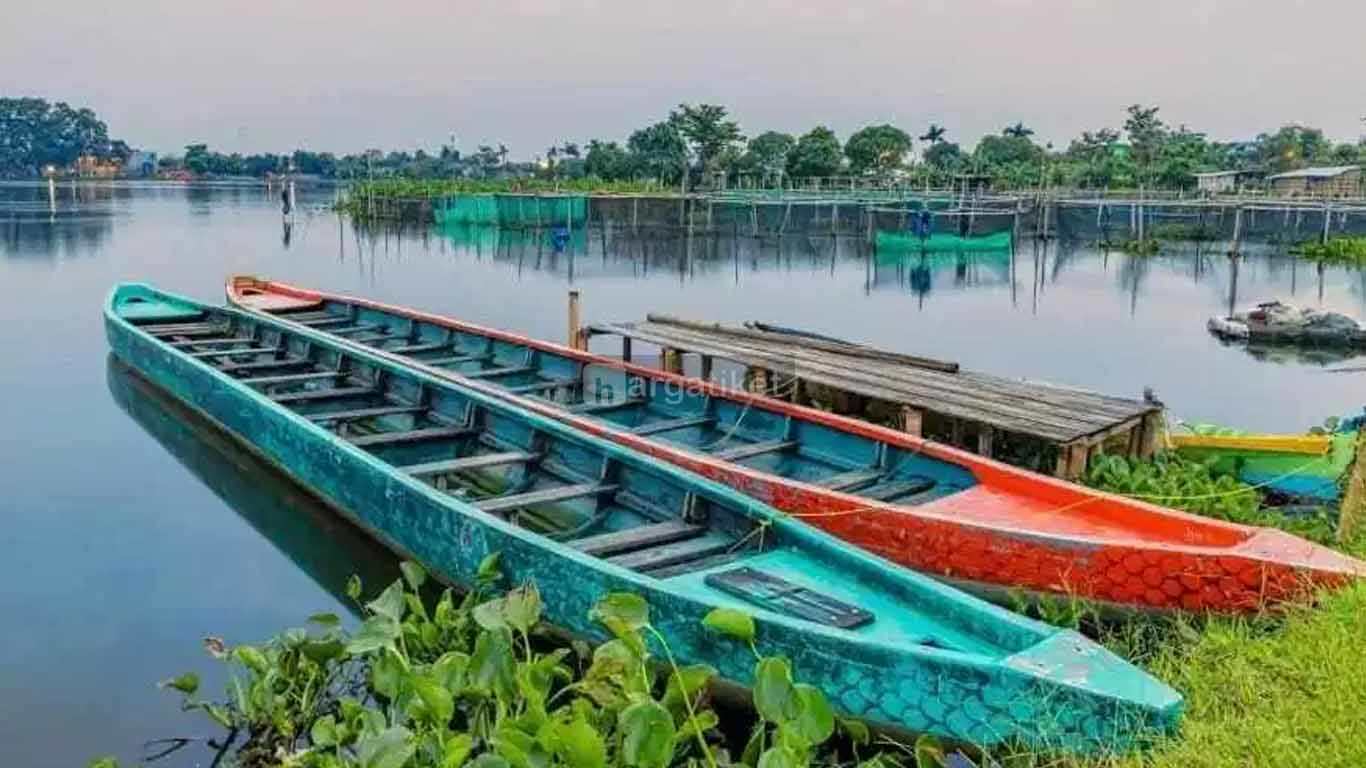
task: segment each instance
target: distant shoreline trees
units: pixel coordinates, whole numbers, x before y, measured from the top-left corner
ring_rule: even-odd
[[[551,180],[649,181],[668,186],[711,187],[723,185],[776,186],[827,177],[866,177],[945,185],[964,174],[988,178],[1001,187],[1026,187],[1041,184],[1093,188],[1177,188],[1193,184],[1193,173],[1205,170],[1257,170],[1273,173],[1315,165],[1366,164],[1366,142],[1334,144],[1318,129],[1293,123],[1244,141],[1214,142],[1201,132],[1164,123],[1157,105],[1129,105],[1122,126],[1084,131],[1061,150],[1036,142],[1034,131],[1020,120],[978,140],[970,149],[948,140],[946,128],[933,121],[917,137],[892,124],[873,124],[854,131],[843,143],[831,128],[820,125],[798,136],[769,129],[748,137],[724,105],[682,103],[662,120],[630,132],[624,142],[593,138],[585,142],[563,141],[527,162],[508,161],[510,150],[502,143],[480,145],[475,153],[463,154],[451,145],[435,151],[368,151],[346,155],[300,150],[282,154],[223,154],[201,143],[187,145],[182,156],[163,158],[159,170],[197,177],[259,177],[288,173],[343,180],[389,177],[496,180],[535,177]],[[36,99],[0,99],[0,177],[35,177],[48,167],[69,168],[82,156],[123,161],[132,152],[126,143],[110,139],[106,125],[90,110]]]

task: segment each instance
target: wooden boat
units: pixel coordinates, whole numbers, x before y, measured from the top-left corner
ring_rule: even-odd
[[[820,687],[838,708],[853,716],[982,744],[1007,740],[1084,752],[1126,744],[1143,732],[1171,730],[1182,708],[1179,694],[1078,634],[1025,619],[933,580],[867,555],[724,486],[449,380],[401,365],[391,358],[264,315],[206,306],[135,283],[116,287],[105,308],[106,333],[115,355],[397,550],[455,581],[467,580],[486,556],[497,551],[508,583],[534,582],[541,591],[549,621],[576,634],[602,640],[604,632],[588,616],[603,594],[626,590],[645,596],[679,660],[711,664],[728,680],[750,683],[754,659],[748,646],[705,630],[701,619],[718,605],[739,608],[756,617],[758,651],[790,658],[799,677]]]
[[[1340,501],[1340,481],[1350,468],[1355,457],[1357,436],[1356,431],[1314,435],[1266,434],[1247,434],[1208,425],[1193,425],[1193,432],[1170,434],[1167,439],[1179,455],[1194,459],[1211,461],[1215,471],[1235,476],[1242,481],[1294,501],[1328,504]]]
[[[1366,564],[1281,531],[1243,526],[1188,514],[1086,489],[875,425],[424,312],[247,277],[235,277],[227,285],[229,300],[353,344],[378,350],[417,369],[493,394],[518,397],[527,407],[718,480],[890,560],[990,594],[1003,589],[1024,589],[1156,609],[1250,611],[1366,574]]]

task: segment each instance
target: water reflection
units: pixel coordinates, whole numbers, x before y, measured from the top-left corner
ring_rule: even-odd
[[[107,387],[116,404],[173,457],[326,592],[351,609],[355,605],[345,594],[346,581],[355,573],[370,589],[390,583],[398,574],[395,556],[267,463],[248,452],[225,433],[135,373],[111,355],[106,364]]]

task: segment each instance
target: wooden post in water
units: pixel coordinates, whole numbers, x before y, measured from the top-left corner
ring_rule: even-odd
[[[573,349],[581,349],[586,350],[587,346],[584,342],[581,323],[580,291],[571,289],[568,294],[568,304],[567,327],[568,345]]]
[[[1323,211],[1324,219],[1324,224],[1321,237],[1321,244],[1326,245],[1330,238],[1331,212],[1331,204],[1325,199]]]
[[[1235,257],[1240,253],[1242,231],[1243,213],[1243,208],[1240,204],[1235,210],[1233,230],[1233,238],[1230,251],[1230,255]]]
[[[634,196],[632,202],[632,230],[638,230],[638,220],[639,196]]]

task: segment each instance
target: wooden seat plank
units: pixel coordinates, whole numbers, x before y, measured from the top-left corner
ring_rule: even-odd
[[[476,501],[475,505],[486,512],[501,512],[527,506],[565,501],[591,496],[598,496],[617,491],[615,484],[591,483],[584,483],[557,487]]]
[[[587,554],[599,557],[606,557],[632,551],[680,541],[702,535],[707,530],[704,526],[688,523],[680,519],[638,526],[628,529],[600,534],[570,541],[570,546]]]
[[[726,553],[735,543],[735,539],[718,533],[710,533],[704,536],[692,538],[677,542],[639,550],[608,558],[607,561],[625,568],[646,572]]]
[[[629,430],[634,434],[644,436],[693,427],[709,426],[717,420],[712,416],[690,416],[655,422],[636,427]]]
[[[307,373],[276,375],[240,379],[241,383],[252,385],[261,385],[265,386],[272,385],[298,383],[331,379],[347,376],[349,372],[337,371],[320,371]]]
[[[316,401],[347,398],[378,394],[380,390],[371,386],[357,386],[355,387],[345,387],[268,395],[274,402],[285,404],[299,402]]]
[[[304,418],[321,423],[340,421],[346,421],[384,416],[421,413],[430,409],[426,406],[392,405],[310,414],[304,414]]]
[[[849,491],[878,481],[884,474],[884,470],[877,468],[861,468],[839,473],[816,481],[815,484],[836,491]]]
[[[769,453],[786,451],[798,445],[798,441],[788,440],[774,440],[743,445],[711,454],[717,458],[729,461],[737,461]]]
[[[486,378],[492,378],[512,375],[532,372],[536,370],[533,366],[510,366],[484,369],[479,371],[461,373],[464,377],[477,379]]]
[[[517,451],[487,453],[400,467],[405,473],[418,477],[423,477],[473,469],[486,468],[530,461],[539,454]]]
[[[220,371],[231,373],[276,368],[286,368],[315,365],[313,361],[304,358],[294,357],[286,357],[268,360],[239,363],[228,363],[219,367]]]
[[[475,429],[467,427],[443,427],[429,427],[410,430],[351,436],[346,437],[352,444],[361,447],[369,447],[461,437],[476,433]]]

